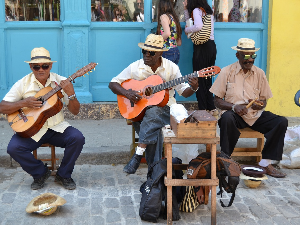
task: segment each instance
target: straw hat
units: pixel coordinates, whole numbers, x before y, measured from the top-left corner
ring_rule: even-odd
[[[67,201],[63,198],[59,196],[52,193],[45,193],[36,197],[27,205],[26,210],[27,213],[32,213],[34,212],[39,213],[43,215],[49,215],[55,212],[58,206],[64,205],[66,202]]]
[[[145,50],[152,51],[168,51],[169,49],[163,47],[164,41],[163,37],[161,35],[149,34],[146,39],[145,43],[138,43],[138,46],[143,49]]]
[[[240,38],[238,41],[238,42],[237,46],[230,47],[234,50],[246,52],[255,52],[259,50],[261,48],[255,48],[255,41],[251,39],[245,38]]]
[[[24,61],[27,63],[52,63],[57,61],[51,61],[50,55],[49,51],[42,47],[38,48],[34,48],[31,52],[31,61]]]

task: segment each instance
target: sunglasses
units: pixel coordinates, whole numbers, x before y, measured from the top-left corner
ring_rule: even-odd
[[[153,56],[157,53],[154,51],[149,51],[142,49],[142,53],[144,54],[148,54],[146,53],[149,52],[150,56]]]
[[[251,56],[252,59],[254,59],[258,56],[255,54],[251,55],[244,55],[244,60],[248,60]]]
[[[51,65],[45,64],[41,66],[39,65],[35,65],[32,67],[35,71],[39,71],[41,67],[44,71],[45,70],[49,69],[49,66]]]

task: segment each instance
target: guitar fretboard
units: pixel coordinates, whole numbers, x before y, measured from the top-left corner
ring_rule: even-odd
[[[80,69],[76,72],[67,78],[67,79],[71,82],[76,78],[81,76],[85,74],[93,69],[94,69],[97,64],[98,63],[89,63],[89,64]],[[40,98],[43,102],[48,100],[49,98],[62,89],[60,85],[57,85],[57,86],[43,96],[40,97]]]
[[[179,78],[177,78],[171,81],[165,82],[163,83],[152,87],[153,94],[159,92],[163,90],[168,89],[172,87],[182,83],[187,82],[189,77],[198,77],[197,72],[195,72],[181,77]]]
[[[41,97],[42,101],[47,101],[49,98],[62,89],[60,85],[57,86],[43,96]],[[74,80],[72,79],[70,77],[66,79],[70,80],[68,81],[70,81]]]

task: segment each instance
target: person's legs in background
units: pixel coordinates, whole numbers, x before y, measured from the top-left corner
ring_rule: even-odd
[[[173,47],[175,48],[171,48],[167,51],[164,51],[162,55],[162,57],[163,57],[175,63],[176,64],[180,63],[179,62],[180,57],[180,53],[178,47]]]
[[[215,43],[213,40],[209,40],[209,41],[205,43],[200,45],[195,45],[194,43],[193,64],[193,71],[198,71],[205,68],[210,67],[215,65],[216,55],[217,52]],[[196,93],[196,97],[198,102],[198,109],[201,110],[207,110],[211,111],[216,109],[215,108],[213,100],[213,95],[209,90],[212,85],[212,79],[210,78],[198,78],[199,89]]]

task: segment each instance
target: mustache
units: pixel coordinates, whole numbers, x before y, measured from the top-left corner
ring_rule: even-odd
[[[247,62],[243,62],[243,64],[253,64],[253,62],[251,62],[245,61]]]

